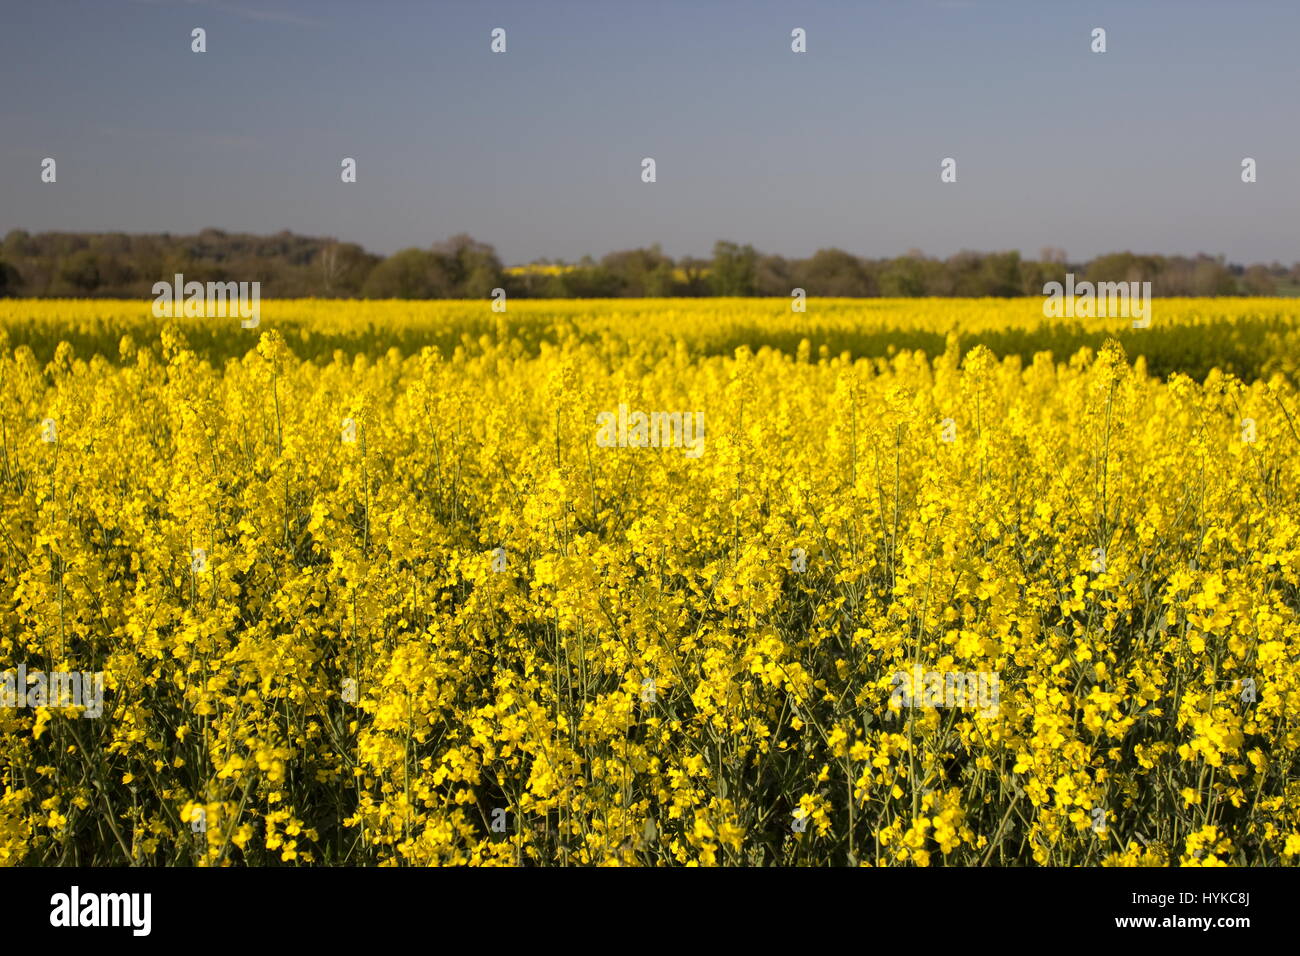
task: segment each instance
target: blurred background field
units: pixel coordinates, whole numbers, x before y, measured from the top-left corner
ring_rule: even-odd
[[[489,343],[506,343],[523,354],[536,355],[545,344],[596,343],[608,352],[635,346],[684,347],[696,355],[731,355],[738,347],[770,348],[794,355],[887,358],[904,351],[919,351],[932,358],[944,353],[953,335],[962,354],[982,343],[999,358],[1015,355],[1027,364],[1042,351],[1063,362],[1085,347],[1095,351],[1109,338],[1120,342],[1130,359],[1143,358],[1149,374],[1164,378],[1177,371],[1202,381],[1213,367],[1250,381],[1279,371],[1294,380],[1300,361],[1300,300],[1277,298],[1153,298],[1151,327],[1136,330],[1126,318],[1060,320],[1044,318],[1041,298],[808,299],[807,312],[794,313],[787,298],[655,299],[511,300],[505,313],[492,312],[489,300],[393,301],[293,299],[261,302],[261,329],[277,328],[296,357],[319,362],[332,360],[334,353],[379,355],[393,349],[408,356],[432,345],[448,356],[460,348],[473,355]],[[117,358],[124,336],[139,346],[155,345],[168,322],[182,331],[195,354],[217,365],[244,355],[256,342],[257,330],[240,329],[238,319],[154,318],[150,301],[90,299],[26,300],[0,300],[0,327],[11,349],[27,345],[41,362],[48,362],[60,342],[68,342],[76,356]]]

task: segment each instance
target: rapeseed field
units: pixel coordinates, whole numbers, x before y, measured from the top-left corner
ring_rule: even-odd
[[[0,300],[0,678],[0,863],[110,865],[1281,865],[1300,857],[1300,305],[1279,299],[1155,300],[1153,323],[1045,320],[1040,300],[809,300],[804,314],[780,300],[515,301],[498,314],[485,302],[265,301],[257,329],[226,319],[153,319],[147,302]],[[55,694],[54,674],[101,675],[100,706]]]

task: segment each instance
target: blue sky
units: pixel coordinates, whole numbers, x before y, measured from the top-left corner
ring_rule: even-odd
[[[0,25],[0,229],[191,232],[203,228],[338,236],[384,253],[466,232],[495,245],[506,262],[576,257],[658,243],[671,255],[706,255],[718,237],[797,257],[833,245],[866,256],[979,250],[1064,248],[1074,261],[1105,251],[1226,254],[1231,261],[1300,261],[1299,4],[1291,2],[940,0],[787,3],[654,0],[529,0],[525,2],[67,0],[1,0]],[[951,155],[959,164],[956,184],[939,183],[939,161]],[[1242,184],[1239,165],[1246,155],[1257,159],[1259,182]],[[48,155],[58,162],[58,183],[40,183],[40,163]],[[358,183],[340,183],[342,157],[358,160]],[[790,52],[792,28],[807,29],[808,53]],[[488,50],[493,27],[507,29],[507,53]],[[190,30],[207,29],[207,53],[190,52]],[[1107,29],[1107,53],[1089,51],[1092,28]],[[658,182],[641,183],[640,162],[655,157]]]

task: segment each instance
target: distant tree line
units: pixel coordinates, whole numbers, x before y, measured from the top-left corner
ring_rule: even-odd
[[[1023,259],[1018,252],[961,252],[941,260],[915,250],[894,258],[868,259],[832,247],[803,259],[760,253],[751,246],[718,240],[710,258],[669,257],[656,245],[568,263],[544,261],[506,269],[492,246],[462,234],[426,249],[408,248],[383,258],[353,243],[281,233],[263,237],[208,229],[192,236],[9,231],[0,247],[0,296],[63,297],[151,297],[153,284],[182,272],[187,281],[260,281],[263,297],[436,298],[486,298],[498,287],[515,297],[788,296],[795,287],[812,296],[1038,296],[1046,283],[1072,271],[1080,281],[1150,281],[1155,295],[1300,295],[1300,263],[1240,266],[1204,254],[1192,257],[1114,253],[1071,264],[1060,249],[1044,248],[1037,260]]]

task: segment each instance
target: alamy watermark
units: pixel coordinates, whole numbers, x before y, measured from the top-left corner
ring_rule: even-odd
[[[891,679],[893,689],[890,696],[890,708],[964,708],[977,710],[982,717],[997,717],[1000,705],[1000,684],[998,674],[990,672],[925,671],[918,665],[914,665],[911,672],[899,671]]]
[[[256,328],[260,322],[260,282],[209,282],[205,284],[197,281],[185,282],[183,274],[177,273],[174,277],[174,283],[159,281],[153,285],[152,292],[155,297],[152,308],[154,317],[159,318],[181,315],[188,317],[240,317],[242,328]]]
[[[119,927],[130,928],[134,936],[141,937],[150,935],[152,896],[147,892],[101,893],[82,893],[78,885],[72,885],[68,893],[56,893],[50,897],[51,910],[49,922],[52,927],[61,928],[92,927]]]
[[[1050,318],[1083,318],[1132,317],[1134,328],[1149,328],[1151,315],[1151,282],[1104,282],[1094,283],[1086,281],[1076,284],[1074,273],[1065,275],[1065,283],[1049,282],[1044,285],[1043,316]]]
[[[698,458],[703,454],[705,446],[704,411],[686,412],[655,412],[629,411],[627,404],[619,404],[617,413],[605,410],[597,414],[596,422],[599,427],[596,438],[599,447],[630,447],[683,448],[687,458]]]
[[[83,707],[82,717],[99,718],[103,711],[104,685],[104,672],[28,671],[26,664],[20,664],[16,671],[0,672],[0,708],[52,708]]]

